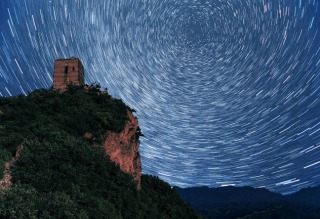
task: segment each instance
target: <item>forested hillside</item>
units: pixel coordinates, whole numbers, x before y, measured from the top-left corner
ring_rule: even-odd
[[[0,97],[0,162],[1,172],[6,172],[9,182],[3,182],[0,191],[0,218],[134,218],[198,218],[190,207],[181,200],[175,191],[169,184],[153,176],[143,175],[142,180],[141,191],[137,190],[136,183],[130,175],[121,171],[117,165],[110,161],[101,144],[106,131],[120,132],[126,123],[128,110],[133,111],[121,101],[113,98],[106,93],[101,93],[99,86],[81,87],[70,86],[66,92],[60,93],[55,90],[36,90],[27,96],[5,97]],[[91,137],[86,139],[86,133],[90,133]]]

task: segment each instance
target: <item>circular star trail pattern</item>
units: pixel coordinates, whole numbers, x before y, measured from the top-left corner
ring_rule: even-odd
[[[227,185],[265,187],[274,191],[289,193],[308,186],[320,185],[320,8],[318,0],[238,0],[118,0],[0,0],[0,96],[24,94],[38,88],[47,88],[51,86],[54,60],[58,58],[79,57],[84,63],[87,83],[98,82],[114,96],[121,99],[135,110],[145,137],[141,139],[140,149],[144,173],[156,175],[174,185],[183,187],[204,185],[214,187]]]

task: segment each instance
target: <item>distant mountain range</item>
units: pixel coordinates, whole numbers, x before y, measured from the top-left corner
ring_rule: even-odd
[[[212,188],[206,187],[180,188],[176,188],[176,190],[182,199],[189,203],[197,211],[202,214],[207,218],[218,219],[226,219],[241,218],[245,219],[262,218],[270,219],[285,218],[291,219],[295,218],[316,219],[320,219],[320,186],[307,188],[301,190],[295,193],[288,195],[282,195],[278,193],[272,192],[264,188],[242,187],[237,187],[227,186],[229,187]]]

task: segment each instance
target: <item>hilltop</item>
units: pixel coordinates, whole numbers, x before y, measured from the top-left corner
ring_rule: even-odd
[[[26,96],[0,97],[0,166],[5,175],[1,183],[0,196],[0,218],[7,218],[154,218],[198,218],[189,205],[185,204],[170,185],[156,177],[148,175],[141,175],[140,159],[137,148],[132,151],[129,145],[137,145],[142,134],[132,114],[134,110],[125,105],[121,100],[115,99],[105,92],[101,92],[99,86],[75,86],[69,85],[67,90],[63,92],[52,89],[37,90]],[[111,152],[106,149],[110,146],[114,148]],[[114,143],[107,143],[109,138]],[[131,125],[137,129],[132,130]],[[128,142],[122,142],[123,138]]]

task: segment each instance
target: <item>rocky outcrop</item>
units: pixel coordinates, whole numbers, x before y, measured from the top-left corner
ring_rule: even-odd
[[[111,132],[112,131],[107,131],[104,142],[104,146],[106,153],[110,158],[114,162],[119,165],[120,169],[123,171],[131,174],[137,183],[137,189],[140,190],[141,186],[141,177],[142,173],[141,168],[141,163],[139,151],[139,146],[140,144],[139,137],[141,134],[140,129],[138,125],[138,120],[129,110],[127,113],[128,119],[123,130],[119,133]]]
[[[12,177],[10,173],[10,168],[12,164],[15,160],[14,158],[10,161],[5,163],[5,169],[3,173],[3,177],[0,181],[0,188],[6,188],[11,186],[12,184]]]
[[[21,151],[23,147],[21,144],[17,149],[16,152],[15,157],[11,157],[13,158],[9,161],[5,163],[5,168],[3,172],[3,177],[0,181],[0,188],[7,188],[11,186],[12,186],[12,179],[10,167],[11,169],[11,167],[14,163],[20,157]]]

